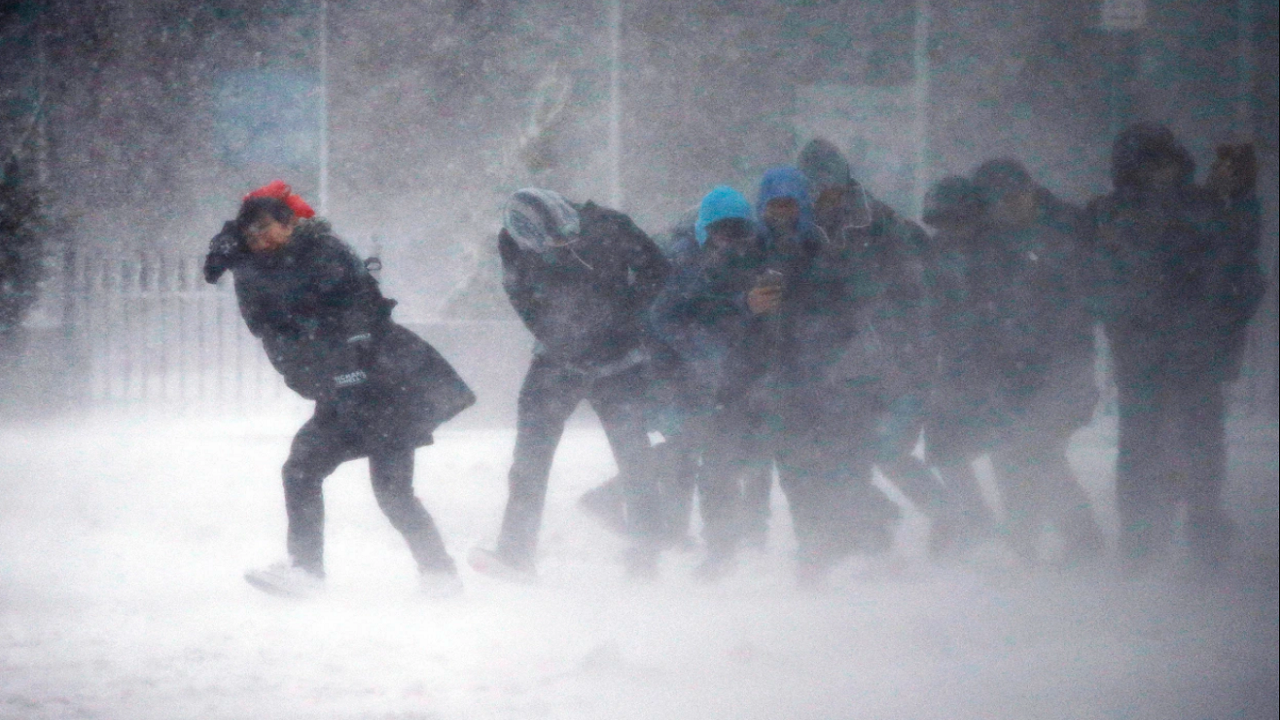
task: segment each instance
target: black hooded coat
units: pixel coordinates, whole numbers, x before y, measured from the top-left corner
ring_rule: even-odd
[[[1193,183],[1194,164],[1186,150],[1161,126],[1139,124],[1128,129],[1117,138],[1112,161],[1114,192],[1093,202],[1089,207],[1095,252],[1096,310],[1102,318],[1120,362],[1152,372],[1178,375],[1206,373],[1217,380],[1231,380],[1238,373],[1248,321],[1256,311],[1266,287],[1257,258],[1259,245],[1259,203],[1255,195],[1227,205],[1223,199]],[[1139,179],[1144,166],[1167,159],[1178,165],[1180,176],[1172,187],[1162,190],[1145,187]]]
[[[625,215],[590,202],[574,206],[581,220],[580,242],[543,253],[522,250],[505,230],[499,234],[499,249],[503,267],[503,284],[514,309],[539,343],[538,354],[586,371],[599,370],[625,360],[632,351],[642,349],[647,336],[646,311],[663,284],[670,265],[654,242]]]
[[[316,404],[314,421],[331,430],[350,458],[431,444],[433,429],[475,402],[474,394],[444,358],[426,342],[390,319],[394,301],[383,297],[378,284],[351,248],[333,234],[328,224],[319,220],[301,220],[286,245],[274,252],[262,254],[249,253],[238,240],[222,245],[233,249],[231,256],[212,250],[206,261],[206,279],[217,281],[216,267],[232,270],[240,312],[252,334],[262,340],[268,358],[290,388]]]

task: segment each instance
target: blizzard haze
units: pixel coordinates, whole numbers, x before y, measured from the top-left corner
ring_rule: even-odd
[[[1275,717],[1278,609],[1273,557],[1261,552],[1220,584],[1202,587],[1170,579],[1117,582],[1106,568],[1067,574],[1028,573],[994,550],[957,563],[933,567],[922,556],[927,521],[908,509],[894,561],[855,558],[836,569],[830,591],[814,595],[795,591],[790,556],[794,547],[784,501],[775,493],[768,553],[746,552],[736,573],[718,586],[702,586],[689,577],[699,552],[667,554],[657,584],[636,586],[621,577],[621,543],[575,509],[576,496],[614,472],[603,434],[589,421],[567,432],[553,475],[542,537],[539,586],[512,586],[463,570],[464,596],[441,602],[418,597],[409,553],[373,502],[363,461],[346,463],[327,483],[329,593],[301,604],[262,595],[239,579],[244,569],[279,558],[285,525],[277,473],[301,415],[283,414],[234,420],[113,417],[4,428],[0,443],[6,462],[0,478],[0,717],[27,720],[78,718],[162,719],[341,718],[463,720],[475,718],[636,719],[1046,718],[1176,720]],[[445,430],[435,445],[418,451],[418,489],[455,556],[492,540],[501,514],[512,431]],[[1105,495],[1112,460],[1105,422],[1079,434],[1070,455],[1095,496]],[[1249,522],[1248,501],[1237,483],[1231,501],[1239,519]]]
[[[1279,687],[1276,370],[1277,4],[1247,0],[1035,0],[680,0],[23,0],[0,4],[0,143],[6,175],[39,190],[46,222],[38,304],[0,348],[0,720],[1275,720]],[[798,592],[788,506],[775,485],[767,549],[743,552],[735,573],[711,587],[691,579],[703,549],[664,553],[657,582],[639,585],[622,577],[622,544],[576,507],[578,496],[617,473],[595,415],[580,407],[556,455],[540,539],[537,586],[510,586],[473,573],[462,559],[472,547],[492,547],[501,520],[514,441],[516,397],[533,342],[503,294],[496,241],[502,202],[516,189],[536,185],[620,209],[657,240],[712,187],[727,183],[754,200],[761,175],[821,135],[839,147],[868,191],[914,221],[930,184],[996,157],[1016,157],[1047,190],[1076,207],[1110,191],[1110,143],[1121,128],[1139,119],[1167,123],[1205,172],[1219,143],[1251,141],[1258,151],[1264,265],[1272,286],[1252,328],[1241,380],[1230,388],[1228,508],[1238,539],[1234,561],[1211,583],[1191,583],[1176,557],[1143,579],[1122,580],[1109,562],[1073,571],[1027,570],[994,542],[952,562],[927,559],[928,521],[880,479],[904,511],[893,553],[839,564],[826,592]],[[439,525],[467,590],[448,602],[421,598],[410,554],[373,500],[365,461],[346,463],[326,483],[328,593],[313,601],[289,602],[255,592],[242,573],[283,558],[286,529],[280,468],[310,408],[286,390],[240,319],[228,278],[210,287],[199,274],[206,247],[248,191],[277,178],[292,184],[362,256],[380,255],[382,289],[399,303],[393,317],[438,347],[480,399],[417,452],[416,491]],[[1099,352],[1100,407],[1071,443],[1070,458],[1114,549],[1115,397]]]

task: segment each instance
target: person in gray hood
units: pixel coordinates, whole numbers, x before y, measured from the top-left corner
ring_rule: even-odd
[[[798,167],[812,182],[815,195],[815,222],[824,234],[829,264],[844,282],[838,283],[847,299],[848,332],[823,387],[837,412],[831,419],[847,433],[840,444],[857,451],[868,471],[873,463],[919,509],[940,525],[949,506],[944,486],[914,452],[922,433],[929,394],[933,385],[936,361],[929,325],[925,277],[929,240],[925,231],[876,198],[852,176],[849,162],[832,143],[819,137],[806,144],[798,157]],[[865,523],[890,539],[888,520],[897,516],[888,513],[878,521]]]
[[[468,559],[481,572],[526,581],[534,580],[536,548],[551,464],[567,419],[580,402],[587,399],[601,420],[623,478],[630,534],[636,541],[624,560],[630,575],[647,578],[656,572],[657,544],[662,536],[652,453],[644,422],[649,381],[646,311],[668,273],[668,263],[654,242],[625,215],[589,202],[577,206],[551,190],[528,187],[513,194],[506,205],[498,244],[503,265],[503,284],[512,305],[537,342],[518,398],[516,447],[509,477],[509,496],[495,550],[474,549]]]

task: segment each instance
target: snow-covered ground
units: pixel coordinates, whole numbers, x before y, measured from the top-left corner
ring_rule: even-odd
[[[417,598],[409,553],[374,504],[363,462],[347,463],[327,483],[329,592],[318,601],[288,602],[258,593],[240,579],[244,568],[280,558],[285,528],[278,470],[300,417],[285,415],[233,420],[99,415],[89,419],[5,426],[0,436],[0,718],[240,719],[313,718],[431,719],[646,719],[1043,718],[1157,720],[1277,717],[1277,598],[1274,534],[1275,427],[1249,442],[1263,453],[1236,466],[1253,483],[1231,495],[1246,536],[1248,561],[1229,581],[1203,588],[1165,579],[1118,582],[1105,569],[1068,575],[1011,570],[994,552],[937,568],[922,558],[925,521],[909,512],[900,535],[898,563],[852,562],[839,570],[828,593],[803,595],[792,588],[789,556],[793,545],[784,499],[776,492],[769,550],[747,554],[734,577],[708,588],[689,579],[697,551],[665,557],[660,583],[641,587],[624,581],[617,559],[621,544],[573,507],[577,494],[613,474],[606,443],[594,423],[580,423],[567,434],[552,477],[537,587],[507,586],[463,569],[466,595],[443,602]],[[418,489],[459,561],[471,546],[491,544],[500,518],[513,433],[473,429],[441,432],[436,445],[418,452]],[[1081,433],[1072,455],[1110,524],[1111,443],[1104,426]]]

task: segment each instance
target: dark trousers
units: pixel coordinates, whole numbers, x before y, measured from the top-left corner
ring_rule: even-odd
[[[1070,434],[1069,430],[1018,433],[990,454],[997,486],[1003,500],[1010,545],[1023,557],[1033,562],[1038,561],[1038,540],[1046,522],[1052,523],[1062,536],[1066,561],[1071,562],[1092,558],[1101,552],[1103,544],[1102,534],[1093,515],[1090,500],[1078,481],[1066,455]]]
[[[293,564],[320,576],[324,576],[323,555],[324,507],[322,491],[323,482],[343,462],[353,458],[330,422],[314,417],[299,430],[293,441],[289,457],[282,469],[288,521],[287,548]],[[413,492],[414,448],[373,452],[368,458],[373,491],[379,506],[395,528],[403,535],[420,570],[424,572],[453,572],[455,566],[432,519]]]
[[[889,402],[889,393],[879,386],[873,386],[861,402],[847,403],[851,407],[865,406],[865,415],[876,418],[869,443],[874,450],[874,463],[917,509],[935,519],[951,502],[949,495],[939,479],[924,461],[914,455],[925,424],[926,393],[902,395]]]
[[[567,420],[581,400],[587,400],[601,421],[622,477],[629,533],[643,539],[656,539],[661,536],[658,496],[650,460],[652,455],[645,424],[645,392],[648,380],[646,370],[640,365],[603,378],[595,378],[543,356],[535,356],[525,377],[518,400],[517,434],[513,462],[509,475],[509,496],[497,545],[497,554],[516,568],[533,566],[552,462]]]
[[[857,395],[841,393],[837,402],[834,393],[825,399],[799,403],[792,411],[794,418],[775,442],[780,484],[786,496],[796,537],[798,562],[823,567],[855,551],[878,552],[888,549],[892,542],[892,526],[899,516],[898,507],[872,484],[872,468],[876,458],[873,415]]]
[[[1170,544],[1178,505],[1185,506],[1188,544],[1194,560],[1209,568],[1225,558],[1231,535],[1221,499],[1226,469],[1223,383],[1211,373],[1174,373],[1150,364],[1131,361],[1123,346],[1116,345],[1116,377],[1119,405],[1119,441],[1116,476],[1117,506],[1121,522],[1120,551],[1126,560],[1139,565]]]

